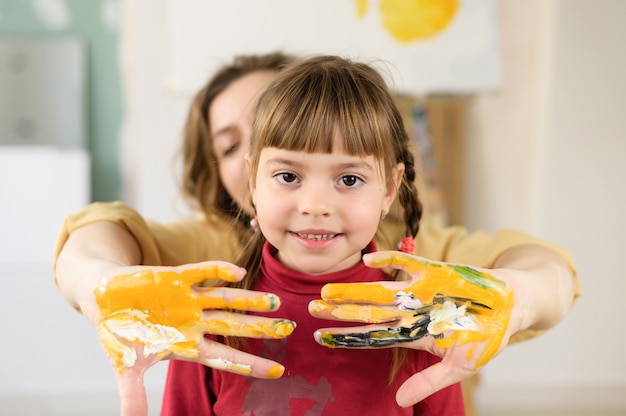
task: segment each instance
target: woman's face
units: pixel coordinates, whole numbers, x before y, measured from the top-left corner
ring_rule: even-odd
[[[247,174],[244,162],[244,156],[249,152],[251,129],[255,110],[259,96],[276,75],[274,71],[265,70],[251,73],[242,77],[235,81],[214,98],[208,112],[208,116],[213,142],[213,150],[218,162],[218,167],[221,180],[225,188],[233,200],[249,214],[254,216],[254,210],[250,201]]]

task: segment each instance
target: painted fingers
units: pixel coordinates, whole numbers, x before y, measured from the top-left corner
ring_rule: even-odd
[[[259,338],[280,339],[291,335],[295,328],[295,323],[287,319],[274,319],[236,313],[225,312],[205,311],[203,316],[203,320],[196,323],[196,330],[202,333],[208,333],[216,335],[229,336],[236,336],[252,338]]]
[[[212,368],[252,377],[273,379],[281,377],[284,371],[284,367],[280,364],[268,359],[262,358],[233,348],[207,338],[205,338],[197,345],[198,356],[191,359],[189,357],[173,354],[172,358],[201,363]]]
[[[228,309],[242,312],[249,311],[255,311],[264,312],[277,310],[280,305],[280,298],[273,294],[269,293],[264,293],[248,290],[218,287],[197,287],[195,291],[198,303],[202,309]]]
[[[138,358],[152,356],[162,360],[171,354],[189,359],[197,359],[200,354],[198,349],[205,333],[236,336],[280,338],[290,335],[296,324],[287,320],[260,318],[253,322],[246,315],[232,312],[205,316],[205,310],[258,311],[274,311],[280,306],[280,301],[275,295],[222,287],[218,287],[224,282],[233,282],[242,278],[246,271],[227,263],[215,262],[193,268],[177,269],[166,268],[152,269],[145,268],[133,273],[119,275],[104,280],[95,291],[96,301],[100,309],[101,320],[97,327],[101,341],[118,371],[134,366]],[[194,285],[207,280],[212,287],[199,288]]]
[[[412,343],[410,347],[419,349],[414,342],[428,336],[434,339],[438,348],[447,349],[455,344],[486,343],[488,348],[481,347],[481,356],[471,358],[477,368],[489,361],[500,349],[508,324],[513,304],[513,292],[486,271],[462,265],[433,262],[401,252],[378,252],[365,255],[364,262],[371,267],[381,268],[388,267],[405,270],[413,277],[410,281],[400,282],[329,284],[322,289],[322,299],[311,302],[308,309],[313,316],[344,321],[372,323],[387,323],[386,327],[373,329],[365,327],[320,330],[316,335],[316,340],[324,346],[353,348],[366,347],[386,347]]]

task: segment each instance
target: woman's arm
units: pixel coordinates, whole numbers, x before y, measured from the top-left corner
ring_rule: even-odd
[[[532,244],[528,244],[511,248],[502,253],[497,259],[494,265],[494,269],[503,269],[501,274],[494,270],[494,274],[506,281],[513,289],[516,295],[516,305],[514,309],[520,320],[517,326],[518,332],[526,329],[541,331],[549,329],[558,323],[569,312],[577,297],[576,285],[578,284],[575,273],[562,256],[543,246]]]
[[[197,362],[210,367],[261,378],[279,378],[285,368],[276,362],[242,352],[204,338],[204,333],[261,338],[284,338],[294,330],[295,324],[289,320],[265,318],[244,314],[249,310],[272,312],[279,307],[281,301],[271,294],[224,287],[227,282],[236,282],[244,277],[246,271],[226,262],[196,260],[205,257],[203,253],[216,251],[215,256],[228,255],[227,249],[234,250],[234,245],[227,234],[205,233],[199,230],[200,221],[179,223],[169,227],[159,224],[148,224],[134,211],[119,205],[95,205],[66,219],[59,235],[56,249],[54,270],[58,287],[65,299],[84,314],[93,324],[114,368],[119,391],[121,415],[147,415],[147,403],[143,381],[143,372],[160,360],[174,358]],[[195,284],[210,281],[212,288],[196,289]],[[195,263],[179,266],[167,266],[183,260],[191,260]],[[222,242],[220,250],[212,250]]]
[[[80,310],[94,325],[98,318],[98,312],[95,305],[94,290],[104,276],[116,274],[115,269],[141,264],[141,252],[138,244],[134,238],[126,229],[112,222],[102,221],[88,224],[74,230],[69,236],[62,248],[56,260],[55,269],[56,282],[61,293],[69,304]]]

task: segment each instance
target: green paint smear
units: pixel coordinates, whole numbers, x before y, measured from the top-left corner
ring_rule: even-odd
[[[504,283],[498,280],[487,274],[483,273],[468,266],[456,265],[452,266],[455,271],[471,282],[475,284],[484,288],[492,288],[503,287]]]

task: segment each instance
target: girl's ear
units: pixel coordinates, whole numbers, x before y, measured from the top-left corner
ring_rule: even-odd
[[[252,202],[253,206],[257,205],[256,204],[255,198],[256,192],[255,193],[256,187],[256,179],[253,174],[252,176],[251,173],[251,165],[250,156],[251,155],[247,154],[244,156],[244,161],[246,170],[248,177],[248,184]]]
[[[401,185],[404,174],[405,169],[405,165],[402,163],[398,163],[396,166],[392,167],[390,176],[387,182],[387,187],[385,197],[383,201],[383,206],[382,208],[384,212],[389,212],[390,208],[396,197],[399,189]]]

